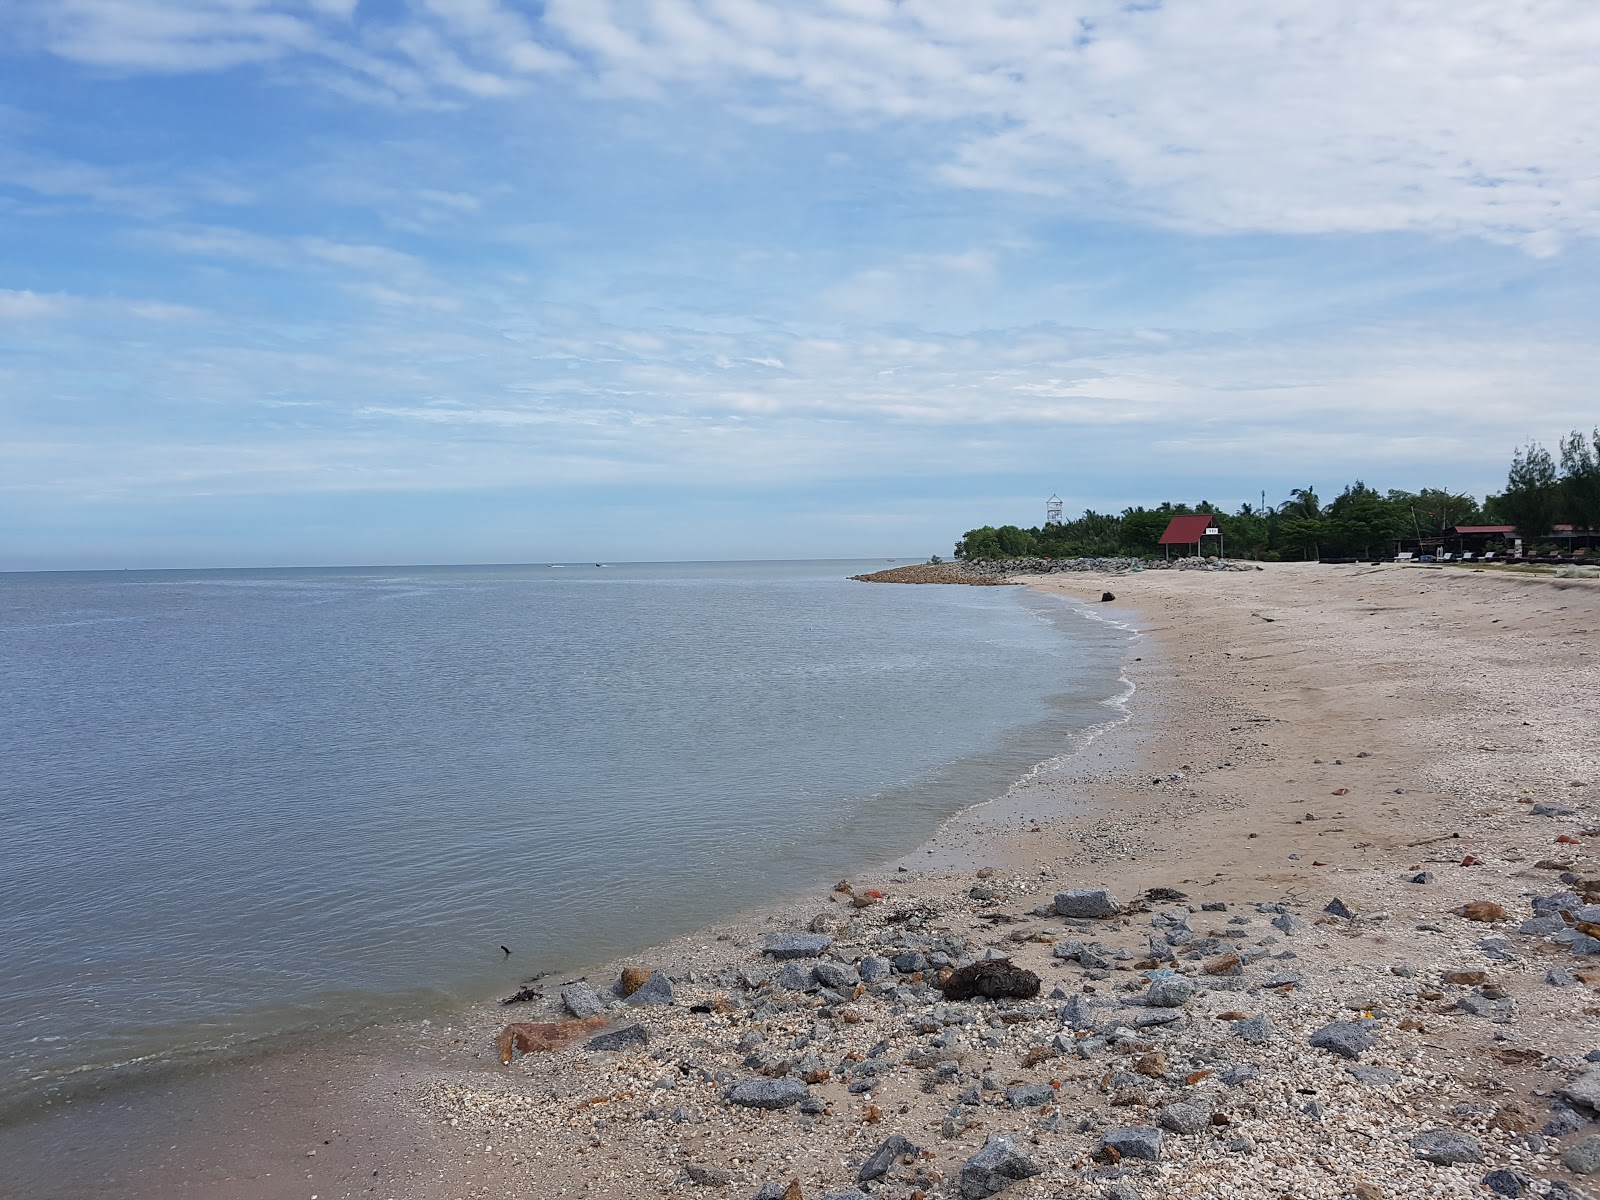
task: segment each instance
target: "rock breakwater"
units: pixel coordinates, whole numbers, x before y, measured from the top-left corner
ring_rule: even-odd
[[[1173,570],[1219,572],[1257,571],[1263,569],[1254,562],[1192,557],[1170,560],[1148,560],[1133,558],[1080,558],[1068,559],[1026,558],[995,560],[973,560],[909,565],[850,577],[863,582],[925,584],[958,584],[978,586],[1001,586],[1016,583],[1021,577],[1066,573],[1123,575],[1142,571]]]

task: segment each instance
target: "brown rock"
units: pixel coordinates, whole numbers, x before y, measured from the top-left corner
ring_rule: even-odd
[[[1227,952],[1213,958],[1205,960],[1201,965],[1204,972],[1211,975],[1234,974],[1239,973],[1242,967],[1242,958],[1237,952]]]
[[[797,1179],[793,1179],[789,1184],[783,1193],[782,1200],[803,1200],[803,1195],[800,1183]]]
[[[1135,1062],[1133,1068],[1135,1072],[1153,1078],[1164,1078],[1167,1068],[1167,1060],[1165,1054],[1160,1051],[1152,1051],[1140,1056]]]
[[[1359,1181],[1355,1184],[1354,1193],[1356,1200],[1383,1200],[1383,1193],[1375,1186],[1365,1181]]]
[[[1012,998],[1031,999],[1039,994],[1041,979],[1035,972],[1015,966],[1007,958],[974,963],[950,972],[948,976],[941,979],[939,985],[948,1000],[966,1000],[980,995],[992,998]]]
[[[864,1123],[873,1124],[881,1122],[883,1118],[883,1112],[880,1106],[874,1103],[869,1104],[863,1116]]]
[[[1026,1068],[1048,1060],[1056,1056],[1055,1050],[1047,1044],[1037,1044],[1030,1047],[1023,1059],[1022,1066]]]
[[[1488,923],[1508,920],[1507,911],[1499,904],[1483,900],[1469,902],[1454,911],[1469,920]]]
[[[619,986],[620,995],[624,997],[631,996],[651,978],[654,973],[651,969],[641,967],[631,966],[623,969]]]
[[[516,1051],[526,1054],[554,1051],[574,1042],[588,1033],[607,1024],[607,1017],[597,1016],[589,1018],[542,1023],[515,1022],[505,1025],[496,1041],[502,1064],[510,1064]]]
[[[1443,978],[1444,982],[1460,986],[1477,986],[1486,983],[1488,979],[1486,972],[1475,970],[1454,970],[1444,973]]]

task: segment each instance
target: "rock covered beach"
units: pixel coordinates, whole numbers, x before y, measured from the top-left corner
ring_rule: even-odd
[[[1595,781],[1599,596],[1592,587],[1391,568],[1279,568],[1247,575],[1155,573],[1116,581],[1154,640],[1130,667],[1141,694],[1116,750],[954,821],[926,853],[965,869],[920,869],[919,855],[577,979],[536,980],[523,999],[442,1031],[472,1062],[427,1073],[412,1096],[458,1156],[452,1194],[809,1198],[1018,1197],[1585,1195],[1600,1161],[1600,957],[1600,876],[1585,851],[1600,829]],[[1107,579],[1093,575],[1040,583],[1095,600]],[[535,1032],[526,1055],[500,1037],[509,1022]]]

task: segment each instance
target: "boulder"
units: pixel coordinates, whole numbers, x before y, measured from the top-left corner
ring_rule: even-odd
[[[626,999],[629,1005],[652,1007],[659,1006],[671,1006],[674,1002],[672,984],[665,972],[655,971]]]
[[[1188,1002],[1197,992],[1197,985],[1192,981],[1181,976],[1157,977],[1151,983],[1146,995],[1147,1004],[1154,1007],[1165,1008],[1177,1008]]]
[[[779,960],[818,957],[834,945],[832,937],[821,934],[793,934],[774,938],[766,945],[764,953]]]
[[[959,1189],[962,1200],[985,1200],[1020,1180],[1041,1174],[1043,1169],[1018,1150],[1010,1139],[996,1137],[991,1139],[985,1146],[962,1165],[959,1175]]]
[[[772,1110],[787,1108],[805,1099],[810,1094],[805,1084],[797,1079],[787,1077],[778,1079],[752,1079],[737,1083],[730,1090],[728,1097],[730,1103],[740,1106]]]
[[[1312,1047],[1325,1049],[1340,1056],[1353,1060],[1358,1058],[1362,1052],[1374,1048],[1376,1042],[1359,1024],[1352,1022],[1334,1022],[1314,1032],[1308,1040]]]
[[[853,989],[858,983],[862,982],[860,974],[855,967],[842,963],[830,961],[816,963],[812,968],[811,974],[818,984],[837,990]]]
[[[1132,1158],[1150,1161],[1160,1161],[1162,1153],[1163,1134],[1161,1129],[1149,1125],[1108,1129],[1102,1133],[1099,1144],[1102,1151],[1109,1150],[1115,1151],[1121,1158]]]
[[[1250,1045],[1261,1046],[1269,1044],[1274,1036],[1274,1029],[1268,1017],[1264,1015],[1258,1015],[1234,1022],[1230,1026],[1230,1032],[1236,1037]]]
[[[977,996],[1030,999],[1038,995],[1041,982],[1040,977],[1032,971],[1014,965],[1006,958],[974,963],[951,972],[939,986],[948,1000],[966,1000]]]
[[[1048,1083],[1033,1083],[1012,1086],[1006,1090],[1006,1097],[1013,1109],[1036,1108],[1053,1103],[1056,1098],[1056,1090]]]
[[[858,1182],[867,1182],[883,1178],[899,1159],[905,1156],[918,1154],[921,1149],[903,1135],[896,1132],[883,1142],[863,1164],[857,1175]]]
[[[1593,1174],[1600,1170],[1600,1136],[1592,1136],[1582,1140],[1567,1148],[1562,1154],[1562,1162],[1571,1171],[1577,1174]]]
[[[607,1000],[594,988],[586,983],[579,982],[565,986],[560,991],[561,1000],[565,1008],[575,1017],[582,1019],[594,1017],[604,1012],[607,1007]]]
[[[619,1051],[642,1048],[648,1043],[648,1034],[643,1025],[633,1024],[597,1035],[585,1044],[585,1049],[595,1051]]]
[[[1189,1103],[1179,1102],[1164,1106],[1159,1110],[1157,1119],[1162,1128],[1171,1132],[1181,1134],[1198,1134],[1210,1126],[1210,1112],[1203,1107]]]
[[[1440,1165],[1456,1165],[1481,1162],[1483,1158],[1481,1145],[1475,1137],[1453,1130],[1436,1128],[1423,1131],[1414,1136],[1410,1143],[1416,1157]]]
[[[1106,887],[1086,887],[1073,889],[1057,894],[1054,901],[1055,910],[1058,915],[1075,918],[1105,918],[1117,915],[1122,906]]]
[[[616,990],[620,996],[626,998],[636,992],[654,973],[650,968],[631,966],[623,968]]]
[[[1600,1111],[1600,1067],[1586,1071],[1557,1090],[1557,1096],[1571,1104],[1593,1111]]]

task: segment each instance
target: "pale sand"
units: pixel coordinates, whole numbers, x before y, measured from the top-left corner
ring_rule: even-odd
[[[1590,874],[1584,850],[1552,839],[1600,825],[1600,586],[1427,568],[1277,565],[1252,573],[1151,572],[1119,577],[1049,576],[1035,585],[1095,601],[1107,587],[1119,597],[1094,612],[1139,624],[1127,718],[1082,753],[949,823],[927,848],[854,881],[891,893],[840,946],[858,955],[890,909],[926,902],[933,924],[983,945],[1006,945],[1051,986],[1082,987],[1079,967],[1052,959],[1048,942],[1007,942],[1014,930],[1142,947],[1149,917],[1084,934],[1050,919],[991,925],[978,912],[1025,913],[1062,887],[1106,883],[1125,901],[1156,885],[1231,904],[1229,914],[1194,914],[1197,934],[1245,914],[1250,946],[1275,932],[1248,902],[1287,901],[1308,921],[1336,894],[1359,914],[1390,913],[1370,926],[1327,921],[1270,946],[1299,957],[1250,965],[1238,990],[1202,994],[1185,1024],[1148,1035],[1173,1061],[1167,1082],[1148,1084],[1148,1105],[1183,1098],[1227,1114],[1229,1126],[1169,1140],[1165,1163],[1126,1180],[1144,1195],[1341,1196],[1363,1178],[1385,1195],[1476,1196],[1482,1171],[1509,1164],[1535,1177],[1566,1177],[1556,1156],[1531,1152],[1516,1135],[1545,1121],[1549,1094],[1600,1041],[1599,1009],[1585,986],[1555,989],[1541,982],[1547,965],[1583,966],[1558,948],[1514,934],[1531,894],[1559,891],[1553,872],[1532,865],[1553,855]],[[954,1195],[953,1175],[989,1134],[1016,1135],[1047,1172],[1004,1193],[1019,1200],[1102,1191],[1082,1178],[1097,1137],[1076,1130],[1083,1115],[1128,1125],[1152,1120],[1151,1110],[1109,1104],[1106,1074],[1134,1060],[1114,1051],[1022,1067],[1021,1051],[1061,1030],[1054,1020],[964,1031],[954,1047],[962,1078],[941,1086],[930,1071],[900,1065],[873,1094],[884,1120],[863,1125],[867,1102],[834,1079],[812,1088],[831,1108],[818,1119],[734,1110],[677,1063],[748,1075],[732,1043],[758,1023],[774,1047],[813,1028],[809,1006],[752,1019],[691,1015],[684,1007],[641,1013],[660,1058],[568,1050],[499,1067],[491,1043],[501,1021],[553,1016],[553,1003],[469,1012],[452,1024],[374,1030],[339,1052],[282,1056],[189,1089],[172,1102],[175,1149],[160,1162],[92,1194],[179,1197],[381,1197],[725,1195],[745,1200],[761,1180],[799,1178],[809,1199],[853,1186],[855,1166],[890,1131],[902,1131],[933,1154],[919,1165],[928,1196]],[[758,961],[761,936],[839,910],[821,891],[667,944],[635,960],[699,980],[678,986],[681,1001],[738,993],[712,978],[729,966]],[[867,996],[861,1024],[823,1023],[815,1050],[830,1066],[887,1038],[893,1062],[932,1040],[914,1029],[920,1005],[900,1014]],[[1305,1048],[1308,1030],[1356,1014],[1350,1004],[1380,1013],[1380,1046],[1363,1060],[1401,1073],[1395,1087],[1358,1088],[1329,1054]],[[1058,1081],[1061,1128],[1040,1132],[1049,1115],[987,1103],[970,1110],[974,1125],[943,1137],[940,1122],[984,1070],[1000,1081]],[[1440,1012],[1462,992],[1437,984],[1441,968],[1486,968],[1520,1005],[1512,1024]],[[1487,1163],[1450,1169],[1414,1162],[1405,1143],[1417,1129],[1443,1125],[1480,1137]],[[1214,1017],[1228,1008],[1269,1015],[1280,1035],[1265,1049],[1241,1046]],[[1232,1061],[1261,1064],[1265,1079],[1238,1089],[1182,1076]],[[1504,904],[1513,920],[1499,931],[1449,915],[1453,906],[1482,897]],[[967,899],[977,863],[1000,866],[998,907]],[[681,1172],[688,1162],[729,1169],[735,1181],[724,1190],[691,1186]],[[1306,982],[1288,995],[1248,990],[1264,972],[1300,970]],[[1475,944],[1495,931],[1510,934],[1521,962],[1490,963]],[[1526,815],[1531,800],[1576,805],[1580,814],[1564,821]],[[906,1167],[875,1195],[908,1198],[918,1184]],[[65,1177],[16,1194],[91,1194]],[[1114,999],[1138,974],[1126,969],[1091,987]],[[688,1122],[639,1119],[679,1106]],[[1254,1138],[1253,1155],[1226,1149],[1241,1134]],[[1438,876],[1431,886],[1403,882],[1424,867]],[[1492,1106],[1476,1116],[1451,1113],[1462,1102]],[[1312,1088],[1324,1118],[1300,1112]],[[664,1093],[650,1084],[677,1073],[680,1085]]]

